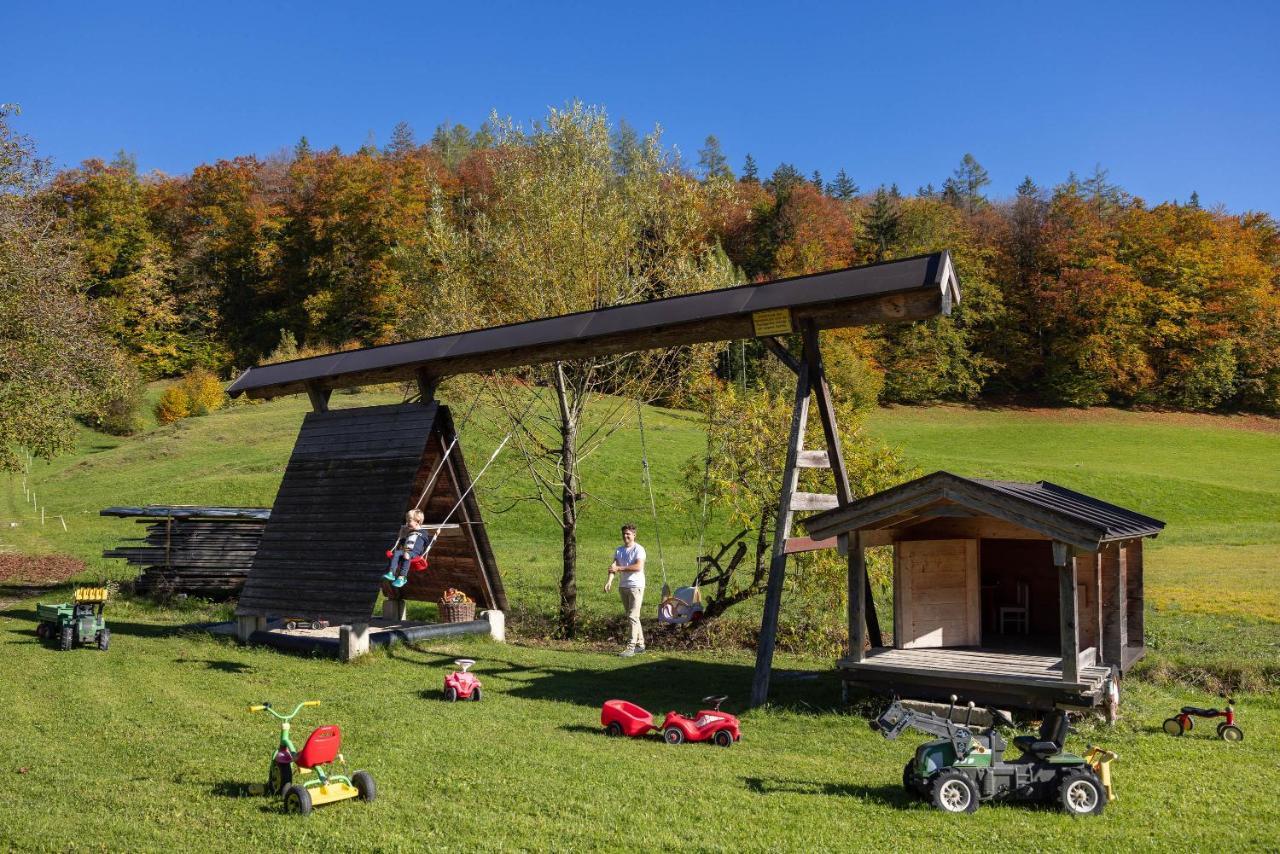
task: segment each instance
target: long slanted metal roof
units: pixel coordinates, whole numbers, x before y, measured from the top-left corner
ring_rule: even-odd
[[[970,478],[939,471],[811,517],[801,522],[813,538],[824,538],[856,530],[873,530],[903,524],[929,515],[929,510],[946,504],[957,504],[983,514],[1004,519],[1083,548],[1096,549],[1102,542],[1158,535],[1165,526],[1164,522],[1046,481],[1030,483]]]
[[[811,322],[820,329],[920,319],[948,312],[959,299],[959,287],[948,251],[908,259],[667,298],[256,367],[246,370],[229,388],[231,396],[269,397],[300,392],[309,388],[328,389],[410,378],[424,374],[434,380],[449,375],[593,356],[757,336],[753,316],[762,311],[787,309],[791,323]]]

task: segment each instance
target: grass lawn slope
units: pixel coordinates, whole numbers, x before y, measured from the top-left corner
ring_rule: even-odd
[[[1111,412],[1046,412],[937,407],[880,410],[866,428],[898,446],[924,471],[1060,482],[1168,521],[1147,557],[1149,662],[1140,677],[1126,680],[1123,718],[1113,730],[1086,721],[1074,746],[1096,740],[1122,755],[1115,769],[1119,798],[1100,819],[1074,820],[1054,810],[1024,806],[984,807],[972,816],[947,816],[907,799],[899,785],[902,766],[922,736],[886,742],[842,704],[827,661],[780,655],[774,706],[745,714],[743,741],[731,749],[607,738],[599,731],[599,704],[612,697],[629,698],[656,712],[693,710],[704,694],[729,693],[728,710],[740,711],[750,683],[751,652],[653,653],[628,661],[589,648],[514,637],[506,646],[478,638],[384,649],[351,664],[248,648],[181,627],[228,614],[229,608],[193,601],[165,607],[123,598],[107,605],[113,648],[62,653],[40,646],[33,635],[35,598],[18,580],[0,584],[0,691],[8,720],[0,730],[0,850],[290,850],[339,848],[378,851],[437,849],[929,850],[963,846],[977,850],[1275,850],[1280,847],[1275,794],[1280,785],[1275,745],[1280,726],[1280,431],[1268,421]],[[85,431],[78,454],[34,466],[27,483],[47,511],[44,526],[25,500],[21,477],[0,479],[0,535],[7,552],[70,555],[87,563],[81,579],[130,578],[128,567],[98,555],[140,527],[96,514],[105,505],[153,503],[270,504],[307,405],[291,399],[231,409],[122,440]],[[377,778],[379,799],[320,807],[308,820],[283,816],[275,803],[245,793],[265,777],[276,734],[274,722],[245,710],[265,698],[282,705],[315,698],[325,703],[295,721],[301,737],[319,722],[342,725],[347,759]],[[514,459],[504,457],[479,488],[505,582],[519,608],[553,609],[561,539],[543,507],[527,500]],[[622,518],[650,527],[636,431],[628,426],[600,450],[587,473],[580,592],[588,620],[617,620],[617,601],[596,587]],[[678,470],[705,450],[698,419],[686,413],[653,410],[644,416],[669,572],[687,577],[697,543],[697,512],[679,499]],[[1244,743],[1224,745],[1200,729],[1180,740],[1160,733],[1160,722],[1182,704],[1212,705],[1208,689],[1223,680],[1247,686],[1237,697]],[[461,655],[475,658],[486,690],[482,704],[440,701],[443,675]],[[475,421],[462,430],[468,461],[484,460],[498,439]],[[336,406],[396,402],[392,395],[339,395]],[[70,589],[63,584],[40,598],[55,600]]]

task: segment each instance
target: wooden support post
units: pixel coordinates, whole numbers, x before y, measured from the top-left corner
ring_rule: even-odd
[[[1070,683],[1079,682],[1079,643],[1077,617],[1077,595],[1075,563],[1071,558],[1071,549],[1066,543],[1054,541],[1052,545],[1054,562],[1058,569],[1060,617],[1060,646],[1062,658],[1062,681]]]
[[[1107,543],[1100,552],[1102,599],[1103,610],[1104,662],[1122,668],[1124,652],[1127,645],[1127,610],[1123,554],[1117,543]]]
[[[328,405],[331,394],[331,389],[322,387],[316,382],[308,382],[306,387],[308,395],[314,411],[319,412],[324,412],[328,411]]]
[[[366,622],[349,625],[343,625],[340,630],[339,641],[339,660],[348,661],[369,652],[369,626]]]
[[[407,604],[405,600],[401,599],[385,599],[383,603],[382,616],[384,620],[395,622],[404,622],[407,618]]]
[[[811,388],[815,398],[827,448],[829,465],[834,477],[837,497],[841,506],[850,504],[852,496],[847,470],[844,462],[841,443],[835,418],[834,405],[825,374],[816,326],[812,321],[805,321],[802,328],[804,344],[805,363],[809,371]],[[883,641],[869,579],[866,575],[864,564],[863,585],[864,612],[872,647],[880,647]]]
[[[786,463],[783,471],[781,492],[775,525],[774,540],[750,700],[752,708],[767,702],[772,660],[776,638],[780,605],[787,557],[785,549],[793,518],[791,499],[798,482],[798,457],[803,445],[809,406],[809,374],[801,371],[798,378],[793,406],[792,421]]]
[[[866,616],[866,574],[865,557],[858,531],[842,536],[847,539],[848,549],[848,615],[849,637],[849,660],[853,662],[863,662],[866,637],[864,629],[867,623]],[[873,639],[873,646],[879,646]]]
[[[438,385],[438,380],[430,375],[424,368],[418,368],[416,372],[416,378],[420,396],[420,403],[424,404],[428,404],[434,401],[435,397],[435,393]]]

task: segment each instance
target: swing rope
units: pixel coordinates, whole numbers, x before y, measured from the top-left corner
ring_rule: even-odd
[[[667,596],[669,589],[661,540],[660,529],[649,464],[647,457],[647,449],[643,421],[642,407],[638,397],[636,401],[638,422],[642,451],[642,462],[643,472],[648,492],[654,526],[655,538],[657,545],[663,583],[663,597]]]
[[[461,506],[496,459],[504,447],[513,436],[517,428],[513,426],[506,434],[491,455],[483,467],[471,481],[467,488],[453,506],[439,525],[445,526]],[[538,399],[536,393],[531,395],[530,401],[515,423],[520,424]],[[440,537],[436,536],[428,544],[423,556],[427,555]]]
[[[450,455],[454,448],[458,443],[462,428],[466,426],[480,399],[487,388],[491,379],[491,375],[486,375],[484,384],[480,393],[475,396],[462,421],[454,430],[454,437],[441,456],[420,496],[412,509],[421,509],[422,505],[430,494]]]

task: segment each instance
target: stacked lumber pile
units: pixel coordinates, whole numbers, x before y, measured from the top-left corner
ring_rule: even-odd
[[[145,507],[110,507],[100,511],[100,515],[135,519],[146,527],[146,536],[124,540],[118,547],[103,552],[103,557],[123,559],[144,569],[135,584],[137,592],[166,597],[181,593],[220,600],[238,595],[247,577],[263,531],[271,512],[269,508],[149,505]]]

